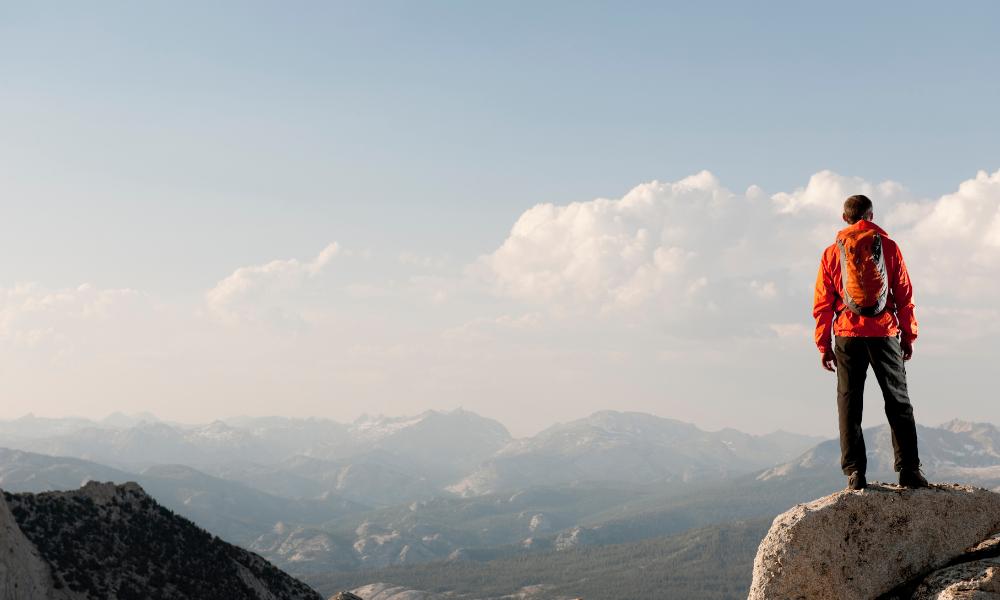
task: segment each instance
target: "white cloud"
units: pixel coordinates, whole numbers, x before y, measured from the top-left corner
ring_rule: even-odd
[[[0,289],[0,367],[5,405],[24,413],[39,399],[65,413],[74,411],[78,391],[106,411],[136,406],[137,398],[178,418],[202,419],[245,411],[349,416],[367,410],[402,413],[412,406],[448,406],[458,402],[514,422],[528,420],[541,401],[550,402],[563,415],[608,407],[609,398],[635,409],[674,411],[677,418],[709,419],[737,395],[757,398],[783,414],[805,411],[801,399],[815,393],[819,371],[810,346],[812,288],[820,253],[834,239],[844,196],[866,192],[876,201],[876,217],[901,244],[912,274],[923,333],[917,356],[948,357],[923,373],[925,383],[958,377],[975,382],[998,331],[1000,290],[1000,171],[979,174],[940,199],[917,199],[893,182],[875,183],[823,171],[792,192],[773,194],[754,186],[735,194],[707,171],[678,181],[641,184],[619,198],[534,206],[525,211],[491,253],[465,261],[394,252],[352,254],[333,243],[312,258],[276,260],[236,269],[203,294],[167,299],[128,289],[103,289],[90,285],[55,290],[32,284]],[[782,377],[783,405],[773,390],[774,377]],[[206,408],[205,398],[222,398],[218,407]],[[276,322],[296,328],[257,326]]]
[[[851,195],[864,194],[871,198],[876,206],[876,219],[883,214],[887,214],[894,204],[910,199],[908,192],[900,183],[889,181],[874,184],[857,177],[846,177],[825,169],[813,175],[806,186],[798,188],[789,193],[783,192],[772,195],[778,213],[789,213],[814,212],[829,216],[838,217],[842,212],[844,200]]]
[[[957,190],[924,207],[924,215],[914,223],[908,235],[913,250],[907,258],[911,271],[923,277],[927,291],[947,304],[994,306],[1000,301],[1000,278],[996,277],[1000,269],[1000,177],[1000,171],[990,174],[981,171],[972,179],[962,182]]]
[[[545,203],[529,209],[518,219],[506,240],[492,253],[479,259],[480,272],[499,294],[561,316],[587,315],[630,322],[643,321],[680,335],[713,337],[750,334],[773,320],[787,317],[788,303],[773,302],[791,281],[805,273],[813,276],[821,247],[810,242],[810,226],[802,227],[798,216],[780,211],[777,204],[754,185],[742,196],[727,189],[710,173],[705,171],[673,183],[653,182],[637,186],[619,199],[599,199],[560,206]],[[835,221],[828,223],[824,237],[831,240],[838,226]],[[806,314],[803,307],[791,307],[795,314]],[[816,179],[825,183],[834,177]]]
[[[673,183],[650,182],[636,187],[619,200],[601,199],[564,205],[540,204],[522,214],[501,246],[478,262],[498,291],[521,300],[546,304],[551,308],[608,311],[637,307],[660,297],[685,298],[715,276],[708,268],[720,254],[706,248],[708,239],[717,240],[728,234],[740,237],[741,224],[735,216],[747,213],[746,202],[722,187],[713,175],[705,171]]]
[[[676,333],[712,337],[713,333],[739,335],[768,329],[770,323],[799,319],[810,321],[811,292],[820,254],[843,225],[839,218],[845,197],[861,192],[870,196],[875,204],[876,220],[890,228],[889,234],[901,244],[915,283],[918,303],[939,306],[958,301],[978,305],[1000,302],[1000,282],[996,276],[1000,261],[1000,173],[982,173],[960,184],[958,190],[935,201],[917,199],[896,181],[874,183],[825,171],[813,175],[805,187],[768,197],[754,185],[741,196],[726,189],[708,171],[671,183],[652,182],[638,186],[619,199],[598,199],[564,205],[540,204],[524,212],[497,250],[479,259],[480,271],[500,295],[544,309],[555,315],[626,316],[655,320]]]
[[[212,313],[228,321],[269,319],[283,321],[293,321],[301,317],[288,306],[288,300],[308,280],[318,277],[333,259],[342,253],[339,245],[335,242],[325,247],[314,259],[305,262],[294,259],[274,260],[264,264],[237,268],[234,272],[217,283],[205,296],[206,302]]]

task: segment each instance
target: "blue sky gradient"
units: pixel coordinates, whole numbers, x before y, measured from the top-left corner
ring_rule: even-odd
[[[143,283],[165,288],[184,287],[202,264],[201,283],[230,261],[311,252],[335,232],[337,239],[461,254],[488,252],[522,210],[538,202],[565,202],[620,194],[642,180],[677,179],[707,167],[736,190],[754,183],[772,191],[790,189],[821,168],[874,179],[894,179],[927,196],[940,195],[976,171],[1000,164],[996,24],[1000,15],[996,3],[846,3],[833,8],[795,2],[753,3],[362,3],[183,3],[34,4],[7,3],[0,14],[3,130],[0,173],[23,197],[5,199],[9,231],[2,250],[27,257],[0,267],[0,280],[35,279],[46,273],[66,284],[80,278],[120,285],[145,276],[145,263],[185,262]],[[210,247],[217,265],[201,261]]]
[[[996,35],[1000,4],[983,1],[948,5],[929,2],[840,3],[640,2],[297,2],[0,3],[0,254],[0,289],[29,281],[55,291],[88,283],[99,289],[134,288],[168,303],[191,305],[238,267],[295,257],[305,262],[333,241],[354,252],[393,257],[401,253],[438,261],[456,273],[499,248],[522,213],[539,203],[568,204],[600,197],[618,198],[643,181],[676,181],[707,168],[736,194],[755,184],[767,195],[793,191],[823,169],[871,182],[900,181],[915,198],[929,201],[955,190],[960,182],[1000,168],[1000,43]],[[401,282],[412,276],[406,266],[390,260],[379,268],[386,279]],[[474,319],[478,307],[504,304],[486,294],[457,312]],[[41,397],[55,397],[56,391],[32,390]]]

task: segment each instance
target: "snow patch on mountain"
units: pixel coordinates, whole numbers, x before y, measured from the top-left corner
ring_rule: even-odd
[[[386,417],[382,415],[374,416],[363,415],[350,426],[349,431],[354,435],[366,441],[374,441],[391,435],[409,427],[419,424],[432,413],[426,412],[415,417]]]

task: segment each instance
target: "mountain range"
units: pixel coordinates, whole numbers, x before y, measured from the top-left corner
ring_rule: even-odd
[[[516,439],[497,421],[460,409],[448,412],[430,411],[411,417],[363,417],[347,425],[324,419],[242,418],[199,425],[183,425],[160,421],[148,414],[134,417],[118,414],[99,422],[78,419],[47,419],[30,416],[0,423],[0,447],[87,460],[133,472],[155,465],[182,464],[290,497],[320,496],[326,493],[363,493],[370,503],[385,495],[384,504],[398,504],[402,490],[406,499],[449,491],[462,495],[474,495],[544,484],[597,480],[639,482],[665,481],[684,482],[722,478],[787,461],[820,439],[781,432],[756,437],[731,429],[708,433],[690,424],[646,414],[604,411],[564,424],[555,425],[531,437]]]
[[[754,436],[731,429],[714,432],[704,431],[691,424],[646,414],[602,411],[583,419],[550,427],[530,438],[512,441],[476,467],[473,472],[446,489],[465,496],[483,494],[538,485],[566,484],[583,481],[601,481],[633,483],[669,482],[673,483],[718,480],[769,466],[794,456],[818,439],[779,432],[763,436]]]
[[[18,449],[0,450],[0,485],[9,490],[33,492],[74,488],[89,480],[136,481],[163,504],[230,541],[259,552],[281,566],[300,572],[407,564],[457,556],[495,557],[513,548],[554,546],[556,537],[597,515],[615,511],[624,501],[662,493],[669,495],[745,475],[794,456],[819,440],[780,432],[766,436],[753,436],[733,430],[707,432],[689,424],[644,414],[608,411],[549,428],[530,438],[514,439],[500,423],[463,410],[447,412],[428,411],[412,417],[364,417],[348,425],[322,419],[244,418],[193,426],[162,422],[149,415],[118,415],[104,420],[24,418],[0,423],[0,445]],[[576,543],[569,532],[560,545]]]
[[[0,444],[21,449],[0,451],[0,486],[15,492],[74,488],[88,480],[136,481],[163,505],[228,540],[258,553],[280,567],[309,579],[332,573],[377,573],[392,566],[464,562],[488,564],[517,557],[634,543],[749,519],[766,519],[795,504],[842,488],[838,441],[778,432],[760,437],[729,429],[711,432],[686,423],[640,413],[604,411],[517,440],[500,423],[460,409],[452,412],[429,411],[412,417],[366,417],[348,425],[320,419],[246,418],[191,426],[119,415],[115,425],[83,420],[24,419],[0,423]],[[919,427],[923,465],[930,478],[1000,487],[1000,433],[994,425],[954,421],[938,427]],[[871,478],[892,479],[891,441],[886,425],[866,430]]]
[[[937,480],[967,482],[989,488],[1000,488],[1000,430],[992,424],[954,420],[937,427],[918,426],[919,451],[923,470]],[[840,449],[838,440],[828,440],[817,445],[792,461],[776,466],[761,473],[757,478],[763,481],[774,481],[792,478],[814,477],[834,471],[839,474]],[[894,481],[891,432],[887,424],[865,430],[869,479],[876,478]]]

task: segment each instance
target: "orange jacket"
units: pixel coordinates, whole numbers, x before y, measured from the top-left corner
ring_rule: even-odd
[[[815,342],[821,353],[831,349],[831,329],[833,335],[847,337],[886,337],[900,334],[904,340],[914,341],[918,334],[918,325],[914,315],[914,305],[912,301],[912,285],[898,245],[888,237],[884,230],[869,221],[860,220],[841,231],[845,232],[854,229],[875,229],[881,237],[890,295],[885,311],[874,317],[861,316],[847,309],[842,299],[842,281],[839,252],[836,242],[823,252],[815,286],[813,314],[816,321]]]

